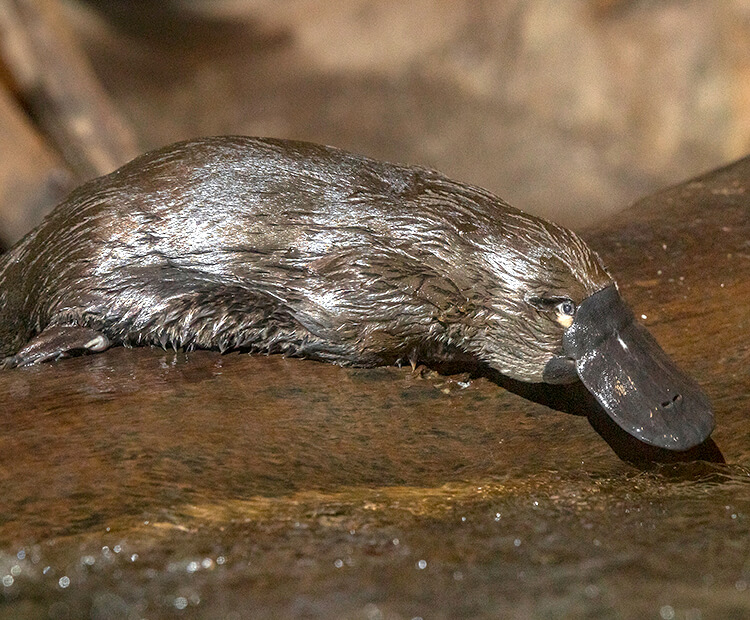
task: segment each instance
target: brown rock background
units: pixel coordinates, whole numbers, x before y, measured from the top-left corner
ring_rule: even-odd
[[[137,132],[143,149],[198,135],[233,133],[296,138],[332,144],[376,157],[435,167],[461,180],[486,187],[520,207],[577,228],[624,207],[640,196],[746,154],[750,149],[750,0],[706,2],[699,0],[502,0],[466,1],[430,0],[351,0],[345,3],[322,0],[195,0],[178,2],[67,0],[66,13],[106,89]],[[24,145],[5,141],[0,147],[22,158]]]

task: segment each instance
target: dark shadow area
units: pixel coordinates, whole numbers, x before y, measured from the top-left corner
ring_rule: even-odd
[[[100,14],[116,29],[130,38],[148,43],[165,51],[186,52],[193,56],[208,55],[212,60],[235,56],[239,48],[245,52],[261,50],[288,43],[291,39],[291,32],[279,29],[264,29],[248,20],[224,19],[189,10],[183,4],[169,1],[157,2],[146,0],[113,1],[109,0],[83,0]]]
[[[620,428],[604,411],[595,401],[587,406],[587,416],[592,427],[608,444],[621,459],[643,469],[655,469],[659,464],[687,463],[697,461],[703,461],[711,463],[726,463],[723,455],[711,437],[701,444],[685,451],[672,451],[649,445],[640,441]]]
[[[540,383],[525,383],[511,379],[489,368],[476,366],[471,376],[483,376],[503,388],[528,400],[565,413],[580,416],[586,416],[594,429],[609,445],[619,458],[643,470],[653,470],[661,464],[686,463],[701,461],[712,463],[726,463],[723,454],[712,439],[685,451],[673,451],[646,444],[625,431],[612,420],[598,403],[593,395],[579,382],[566,385],[556,385]]]

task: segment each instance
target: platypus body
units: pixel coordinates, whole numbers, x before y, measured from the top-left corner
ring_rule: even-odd
[[[5,367],[25,365],[122,344],[277,353],[360,366],[449,359],[468,355],[510,377],[521,381],[562,383],[580,379],[619,425],[646,443],[684,451],[706,439],[714,426],[710,405],[700,388],[674,365],[627,308],[598,256],[573,232],[513,208],[489,192],[451,180],[432,170],[384,163],[328,147],[293,141],[221,136],[185,142],[145,154],[116,171],[80,186],[36,228],[0,259],[0,357]]]

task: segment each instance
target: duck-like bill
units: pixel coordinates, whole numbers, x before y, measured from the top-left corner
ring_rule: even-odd
[[[563,349],[567,358],[573,361],[579,378],[611,418],[627,432],[646,443],[672,450],[682,451],[702,443],[708,438],[714,427],[714,418],[709,400],[697,383],[679,369],[645,328],[635,320],[632,312],[622,299],[615,286],[611,285],[586,298],[578,307],[573,324],[564,332]]]

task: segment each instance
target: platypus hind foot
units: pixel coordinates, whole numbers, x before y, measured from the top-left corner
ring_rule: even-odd
[[[50,361],[90,352],[100,352],[106,350],[111,344],[108,338],[102,333],[90,328],[71,326],[50,326],[33,338],[17,354],[0,360],[0,368],[11,368]]]

